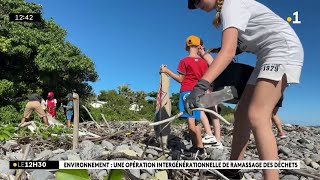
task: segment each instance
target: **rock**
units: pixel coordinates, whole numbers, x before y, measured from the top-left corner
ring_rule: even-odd
[[[152,149],[147,149],[146,152],[148,154],[152,154],[154,156],[158,156],[159,154],[156,150]]]
[[[140,169],[129,169],[130,173],[134,175],[136,178],[140,178]]]
[[[314,154],[310,156],[310,159],[314,160],[313,161],[318,163],[319,161],[320,163],[320,154]]]
[[[3,149],[4,148],[9,151],[14,147],[19,146],[19,144],[14,140],[10,140],[6,141],[7,142],[3,145]]]
[[[130,148],[132,150],[138,153],[140,157],[143,153],[143,149],[142,149],[137,145],[136,144],[132,144]]]
[[[115,147],[117,148],[113,151],[118,152],[125,150],[129,150],[130,148],[127,144],[122,144],[122,145]]]
[[[168,175],[166,171],[159,171],[155,173],[155,179],[158,180],[168,180]]]
[[[305,161],[300,161],[300,169],[304,169],[308,167],[304,162]],[[310,163],[311,163],[311,162],[310,161]]]
[[[11,174],[9,175],[14,175],[15,171],[14,169],[9,169],[9,161],[5,160],[0,160],[0,173]]]
[[[98,172],[97,176],[99,179],[103,179],[106,175],[107,177],[107,171],[105,170],[101,170],[103,171]]]
[[[312,161],[311,163],[311,167],[315,168],[313,169],[318,169],[320,166],[318,163]]]
[[[153,155],[152,154],[148,154],[147,156],[149,159],[153,159]]]
[[[57,154],[64,153],[66,151],[63,149],[58,149],[51,152],[55,153],[53,154]]]
[[[100,152],[100,157],[103,156],[109,156],[110,154],[110,152],[108,151],[103,150],[101,151]]]
[[[298,155],[290,153],[288,156],[291,157],[295,157],[293,158],[299,159],[300,157]]]
[[[226,160],[226,157],[224,153],[223,154],[223,150],[217,149],[212,149],[211,153],[210,154],[210,159],[213,160]]]
[[[68,155],[65,153],[60,153],[62,154],[57,154],[50,158],[49,157],[49,161],[55,161],[64,160],[68,160]]]
[[[296,141],[299,142],[301,144],[309,144],[310,143],[307,139],[303,138],[300,139]]]
[[[81,161],[81,159],[79,155],[68,154],[67,156],[68,160],[73,161]]]
[[[134,156],[135,157],[139,156],[139,154],[132,150],[128,149],[126,150],[122,150],[117,152],[123,153],[129,156]]]
[[[279,151],[288,156],[290,153],[291,155],[291,150],[286,147],[280,146],[279,147]]]
[[[92,160],[100,156],[101,156],[101,152],[104,150],[101,146],[97,145],[96,146],[93,142],[86,140],[82,142],[81,142],[79,146],[80,158],[83,160]]]
[[[253,177],[253,179],[258,180],[263,179],[263,177],[261,173],[255,173]]]
[[[23,154],[21,153],[10,153],[9,156],[9,160],[13,161],[22,160]]]
[[[147,173],[143,173],[140,175],[140,179],[145,180],[143,179],[151,178],[151,176]]]
[[[199,180],[199,177],[195,176],[194,177],[193,176],[191,180]]]
[[[30,177],[31,175],[30,179],[33,180],[47,180],[53,178],[55,178],[53,174],[52,173],[45,170],[35,170],[31,172]]]
[[[13,180],[16,178],[14,177],[16,176],[7,174],[1,173],[0,174],[0,179],[3,180]]]
[[[297,147],[297,144],[293,142],[289,142],[289,145],[292,147],[290,148],[294,147]]]
[[[306,180],[308,179],[303,176],[301,176],[299,180]]]
[[[315,147],[318,154],[320,154],[320,144],[317,144]]]
[[[79,150],[77,149],[73,150],[68,150],[64,153],[69,154],[78,154],[79,152]]]
[[[309,156],[310,158],[310,153],[306,152],[304,152],[304,157],[308,158]]]
[[[280,179],[282,180],[299,180],[299,177],[292,175],[285,175],[285,176]]]
[[[114,150],[114,146],[111,142],[104,140],[101,142],[101,146],[109,151],[113,151]]]
[[[155,174],[155,170],[153,169],[145,169],[149,174],[154,175]]]
[[[244,177],[248,180],[252,180],[251,174],[250,176],[248,173],[244,173]]]
[[[310,150],[313,150],[314,149],[314,145],[312,144],[306,144],[305,147]]]
[[[36,154],[36,158],[33,160],[38,161],[45,161],[54,156],[53,152],[50,150],[43,150],[45,151],[40,152],[42,153]]]
[[[295,154],[300,157],[303,158],[304,157],[302,153],[299,151],[295,150],[294,153]]]

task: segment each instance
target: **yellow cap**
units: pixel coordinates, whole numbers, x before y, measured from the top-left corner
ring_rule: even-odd
[[[189,46],[198,46],[202,44],[201,41],[201,39],[199,37],[192,35],[188,37],[186,41],[186,45]]]

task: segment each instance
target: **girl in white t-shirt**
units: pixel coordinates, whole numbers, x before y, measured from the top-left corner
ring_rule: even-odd
[[[210,83],[214,81],[224,70],[232,60],[235,55],[237,46],[243,51],[253,53],[257,55],[257,59],[256,66],[246,86],[236,110],[231,155],[230,160],[243,160],[245,151],[250,135],[252,130],[256,143],[260,160],[278,160],[278,153],[276,141],[271,128],[271,123],[270,119],[274,108],[288,84],[299,83],[300,76],[304,58],[303,48],[298,37],[289,24],[265,6],[254,0],[189,0],[188,5],[189,9],[194,9],[198,8],[203,10],[209,12],[215,9],[216,13],[213,23],[217,27],[222,26],[222,48],[210,66],[208,70],[198,82],[185,102],[185,108],[189,113],[192,108],[197,107],[196,101],[209,87]],[[279,174],[278,170],[264,170],[264,179],[279,179]]]

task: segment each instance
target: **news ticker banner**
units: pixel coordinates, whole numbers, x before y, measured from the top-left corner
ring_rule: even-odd
[[[115,161],[112,160],[108,161],[10,161],[10,169],[300,169],[300,160],[294,161],[202,161],[192,160],[184,161],[186,160],[157,161],[137,160]]]

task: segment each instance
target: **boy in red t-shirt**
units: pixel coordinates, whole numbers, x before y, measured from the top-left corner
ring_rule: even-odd
[[[54,97],[54,93],[53,92],[49,92],[48,95],[48,99],[46,101],[46,105],[49,116],[50,114],[54,119],[56,116],[56,107],[57,101]]]
[[[178,69],[178,74],[176,74],[171,71],[165,66],[161,66],[160,73],[166,73],[179,83],[181,83],[179,103],[179,108],[180,112],[184,112],[184,101],[186,97],[190,92],[196,84],[199,79],[204,75],[208,68],[208,63],[204,59],[199,56],[199,47],[203,45],[202,40],[196,36],[192,35],[187,38],[186,43],[185,49],[189,52],[189,56],[185,57],[179,62]],[[204,112],[197,111],[193,111],[192,115],[185,113],[180,117],[184,118],[188,118],[188,125],[189,131],[193,145],[193,146],[189,151],[192,153],[198,153],[198,155],[204,155],[205,153],[203,146],[200,125],[196,120],[200,120],[200,117],[207,118],[206,116]],[[212,135],[209,123],[208,124],[208,119],[206,119],[209,128]]]

